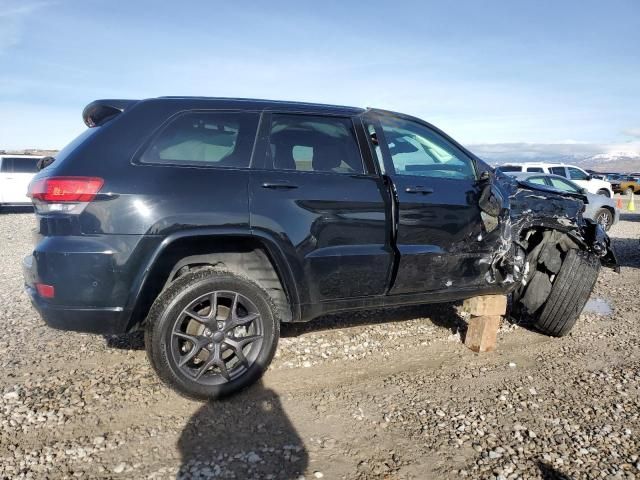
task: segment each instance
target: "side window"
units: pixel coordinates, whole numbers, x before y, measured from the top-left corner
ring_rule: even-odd
[[[1,158],[0,172],[4,173],[8,173],[13,171],[13,159],[9,158],[3,158],[2,160]]]
[[[526,171],[529,172],[540,173],[544,173],[543,168],[539,167],[527,167]]]
[[[258,123],[258,113],[224,112],[192,112],[180,115],[171,121],[153,140],[140,159],[141,163],[206,166],[237,168],[248,168]]]
[[[588,178],[588,174],[587,174],[581,170],[573,167],[567,167],[569,174],[569,178],[573,180],[587,180]]]
[[[571,192],[575,193],[579,192],[579,189],[578,189],[568,181],[558,178],[550,178],[551,183],[553,187],[563,191]]]
[[[496,171],[503,172],[520,172],[522,171],[522,167],[520,166],[504,165],[496,168]]]
[[[13,158],[13,173],[37,173],[38,170],[37,167],[38,158]]]
[[[461,150],[431,129],[413,121],[392,117],[382,117],[380,121],[396,175],[406,175],[458,179],[475,179],[475,172],[472,160]]]
[[[549,168],[550,172],[550,173],[561,176],[566,177],[565,167],[551,167]]]
[[[351,119],[346,118],[305,115],[273,114],[269,140],[270,145],[269,154],[274,169],[289,170],[342,173],[351,174],[364,172],[363,164]]]
[[[542,177],[532,177],[534,178],[529,178],[526,180],[530,183],[542,185],[547,185],[545,179]]]

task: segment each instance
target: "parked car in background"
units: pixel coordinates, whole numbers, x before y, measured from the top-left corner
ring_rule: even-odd
[[[27,192],[29,183],[38,170],[37,163],[43,157],[28,155],[0,155],[0,207],[12,206],[31,205],[31,199],[27,197]]]
[[[630,176],[623,176],[616,187],[616,191],[628,195],[638,193],[640,192],[640,183],[636,177]]]
[[[586,190],[575,183],[563,177],[548,174],[530,173],[515,172],[513,173],[506,173],[514,176],[519,180],[538,185],[545,185],[551,188],[567,192],[584,194],[587,198],[587,202],[583,213],[583,217],[591,219],[601,225],[605,231],[608,231],[611,227],[619,221],[619,213],[614,200],[603,195],[599,195],[587,192]]]
[[[613,190],[611,184],[607,181],[596,178],[584,170],[578,167],[570,165],[557,163],[526,162],[521,164],[507,164],[496,167],[497,171],[505,173],[514,172],[523,172],[552,174],[564,177],[570,179],[581,187],[585,188],[588,192],[609,197],[613,197]]]

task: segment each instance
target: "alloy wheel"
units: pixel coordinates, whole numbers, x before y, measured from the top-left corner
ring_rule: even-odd
[[[180,372],[188,378],[199,383],[213,385],[222,384],[233,380],[244,374],[256,360],[259,354],[264,334],[263,322],[255,304],[245,296],[233,291],[213,291],[200,296],[185,307],[172,325],[170,342],[171,356]]]

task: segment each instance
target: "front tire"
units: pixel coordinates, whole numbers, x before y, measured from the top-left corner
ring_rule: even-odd
[[[566,335],[573,328],[589,297],[595,285],[598,276],[600,265],[599,259],[594,255],[587,252],[574,249],[570,249],[567,253],[559,273],[555,279],[551,292],[540,314],[534,322],[534,326],[540,331],[549,335],[558,337]]]
[[[179,278],[157,297],[149,313],[145,327],[145,346],[150,363],[162,381],[183,395],[191,398],[207,400],[221,398],[235,393],[257,381],[268,367],[275,353],[279,336],[279,321],[275,314],[276,310],[269,295],[254,282],[233,273],[208,269],[188,273]]]
[[[613,215],[609,209],[602,208],[597,211],[595,218],[596,222],[602,226],[605,231],[609,231],[613,223]]]

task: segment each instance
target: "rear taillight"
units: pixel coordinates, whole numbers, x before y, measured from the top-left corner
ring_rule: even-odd
[[[28,195],[32,199],[36,209],[41,212],[52,212],[57,211],[71,213],[79,213],[87,203],[92,201],[100,190],[104,182],[102,178],[92,177],[49,177],[33,181],[29,186]]]

